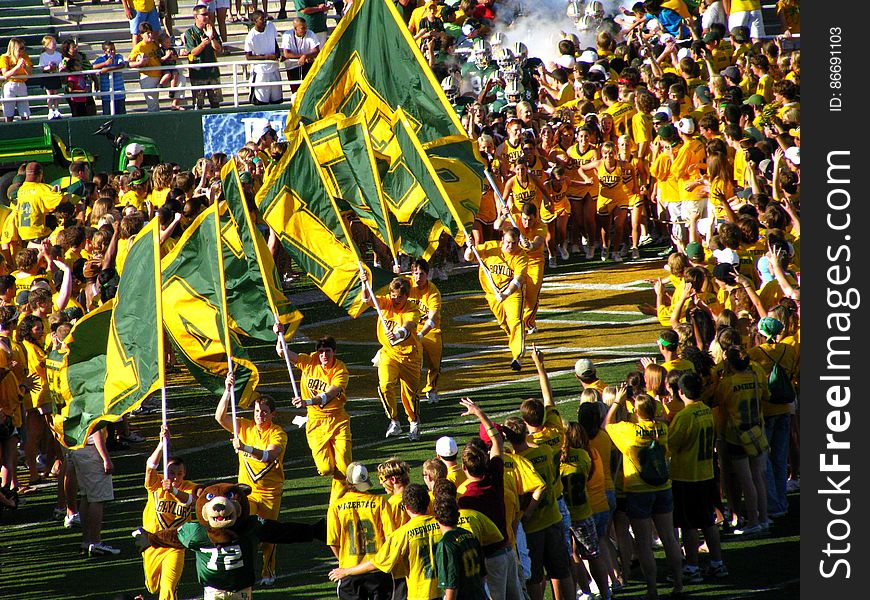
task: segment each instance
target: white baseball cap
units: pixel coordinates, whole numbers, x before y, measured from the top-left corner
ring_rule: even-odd
[[[688,117],[684,117],[677,121],[676,126],[677,130],[682,133],[687,135],[691,135],[695,130],[695,125],[694,120]]]
[[[735,250],[728,248],[716,250],[712,253],[719,264],[724,263],[728,263],[737,266],[741,263],[738,255]]]
[[[253,127],[251,137],[251,141],[255,142],[259,142],[261,138],[265,134],[270,131],[274,131],[271,125],[268,121],[261,122],[263,123],[258,123]]]
[[[576,361],[574,369],[577,377],[582,377],[586,375],[590,374],[595,371],[595,367],[593,362],[589,359],[585,358],[581,358]]]
[[[576,61],[573,56],[567,55],[560,55],[556,61],[558,65],[565,69],[574,69]]]
[[[358,491],[363,492],[369,490],[372,486],[367,468],[362,464],[358,462],[353,462],[347,466],[346,476],[348,484],[353,485]]]
[[[450,457],[458,455],[458,447],[454,439],[448,436],[442,436],[436,442],[435,448],[437,456],[446,457]]]
[[[127,145],[125,149],[125,155],[129,158],[133,157],[143,152],[144,152],[144,148],[141,144],[133,142]]]
[[[577,62],[587,63],[592,64],[596,62],[598,58],[597,53],[593,50],[589,49],[582,52]]]
[[[791,162],[796,165],[800,165],[800,148],[796,146],[791,146],[785,150],[784,154],[785,158]]]

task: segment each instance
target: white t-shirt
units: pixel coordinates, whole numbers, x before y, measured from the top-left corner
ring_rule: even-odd
[[[55,50],[55,52],[50,54],[46,52],[43,52],[40,54],[38,66],[40,67],[40,71],[44,67],[54,64],[55,65],[60,65],[63,60],[63,55],[59,51]]]
[[[276,45],[278,38],[278,33],[274,25],[271,21],[267,21],[264,31],[260,32],[252,27],[248,33],[245,40],[244,47],[245,52],[257,55],[275,54],[276,50]],[[252,65],[253,71],[260,74],[276,72],[279,69],[277,63]]]
[[[308,54],[320,47],[320,42],[315,34],[307,29],[305,36],[300,38],[295,35],[295,31],[292,29],[283,34],[281,40],[281,50],[287,50],[294,54]],[[298,67],[298,59],[287,59],[286,62],[288,69]]]
[[[702,16],[702,28],[704,31],[708,30],[713,23],[718,23],[722,25],[727,25],[727,16],[725,13],[724,6],[722,1],[717,1],[706,8]]]

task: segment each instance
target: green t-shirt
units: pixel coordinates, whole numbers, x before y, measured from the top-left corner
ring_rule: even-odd
[[[306,22],[308,29],[314,33],[327,32],[326,12],[319,12],[311,14],[303,14],[301,9],[318,6],[324,3],[323,0],[294,0],[294,4],[299,17],[303,18]]]
[[[265,523],[261,517],[249,516],[245,522],[236,527],[240,537],[236,543],[223,544],[216,546],[208,537],[206,527],[198,522],[187,522],[178,529],[178,538],[181,544],[195,553],[197,578],[201,585],[225,591],[239,591],[253,586],[255,579],[254,567],[259,533]]]
[[[456,596],[464,600],[486,600],[488,597],[484,588],[485,564],[480,543],[471,532],[458,528],[446,532],[435,547],[436,569],[438,576],[438,586],[443,590],[448,588],[457,590]]]
[[[205,38],[205,32],[199,29],[195,26],[191,26],[184,34],[185,47],[189,53],[202,43]],[[192,81],[220,78],[220,72],[218,66],[213,67],[195,68],[189,69],[189,79]],[[209,43],[199,55],[195,57],[189,55],[188,59],[191,64],[205,64],[218,62],[214,48]],[[215,31],[215,38],[222,43],[220,36]]]

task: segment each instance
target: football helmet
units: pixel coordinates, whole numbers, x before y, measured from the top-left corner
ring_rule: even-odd
[[[454,104],[459,94],[459,86],[453,75],[449,75],[441,81],[441,87],[447,97],[448,101]]]
[[[476,66],[481,69],[486,67],[490,64],[491,58],[491,46],[489,42],[483,39],[478,39],[474,41],[472,52],[473,60]]]

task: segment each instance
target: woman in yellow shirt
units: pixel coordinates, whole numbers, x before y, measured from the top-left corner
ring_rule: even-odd
[[[548,250],[550,268],[556,268],[556,256],[557,250],[563,261],[570,257],[567,250],[568,240],[567,229],[571,211],[570,202],[568,198],[569,183],[564,167],[558,165],[551,168],[548,178],[544,181],[544,186],[548,191],[552,201],[542,203],[540,216],[547,229],[546,242]]]
[[[28,100],[15,100],[19,97],[24,97],[28,95],[26,81],[33,71],[33,65],[27,53],[24,41],[20,38],[11,38],[8,43],[6,53],[0,56],[0,72],[5,81],[2,88],[3,92],[2,110],[6,122],[13,122],[16,111],[22,120],[28,120],[31,114]]]
[[[502,197],[512,213],[516,216],[520,214],[523,204],[532,203],[539,209],[542,201],[538,194],[539,190],[546,201],[553,202],[539,179],[530,173],[528,162],[524,157],[519,157],[512,168],[513,175],[506,182],[502,193]]]

